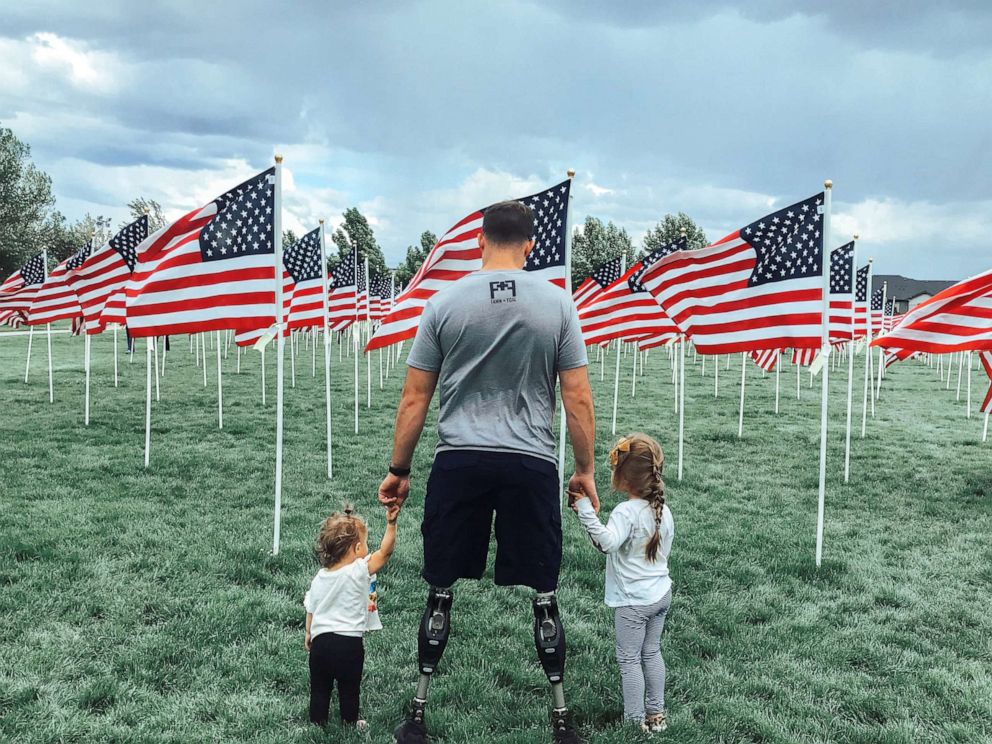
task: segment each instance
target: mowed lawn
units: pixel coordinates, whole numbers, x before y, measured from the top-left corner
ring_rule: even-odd
[[[112,387],[112,341],[109,334],[94,339],[92,422],[83,427],[82,340],[55,335],[55,404],[48,403],[44,338],[36,335],[30,383],[23,383],[26,336],[0,338],[0,740],[14,742],[387,742],[416,679],[416,629],[424,604],[419,526],[423,491],[434,442],[433,417],[415,461],[413,493],[401,518],[397,554],[379,577],[384,631],[367,636],[362,708],[372,727],[368,738],[333,723],[325,733],[308,725],[302,597],[315,568],[311,544],[321,518],[349,498],[369,520],[374,547],[385,523],[374,493],[388,461],[400,377],[394,372],[380,392],[375,355],[372,409],[365,407],[364,359],[360,433],[353,434],[353,360],[333,357],[335,477],[324,476],[323,381],[310,375],[311,352],[301,349],[295,390],[287,386],[282,551],[272,557],[275,355],[267,354],[268,405],[260,404],[259,353],[250,350],[236,375],[234,348],[224,361],[225,429],[217,430],[215,352],[208,347],[206,387],[185,337],[174,337],[153,416],[151,468],[143,469],[144,351],[121,363],[121,387]],[[713,396],[713,359],[687,367],[685,480],[676,480],[677,428],[667,350],[654,350],[631,398],[631,356],[622,359],[619,430],[643,430],[659,438],[667,453],[666,478],[677,531],[671,562],[676,594],[662,645],[669,672],[670,730],[655,742],[980,742],[992,738],[992,445],[981,443],[981,417],[965,418],[964,407],[928,367],[908,362],[891,368],[866,439],[854,438],[851,483],[842,483],[846,366],[831,375],[831,418],[824,563],[814,564],[820,381],[796,400],[794,369],[784,365],[780,415],[774,415],[774,378],[749,364],[744,438],[736,438],[741,357],[720,361],[720,397]],[[452,638],[431,692],[429,725],[439,743],[548,742],[548,684],[534,656],[529,592],[496,588],[488,580],[456,584]],[[612,613],[602,604],[604,561],[566,512],[564,564],[559,595],[568,637],[567,697],[582,729],[594,743],[648,741],[621,726],[620,680],[613,654]],[[608,490],[612,356],[601,382],[598,362],[592,366],[598,413],[598,480],[606,513],[618,498]],[[987,388],[983,371],[973,371],[975,408]],[[863,357],[857,358],[855,401],[859,422]]]

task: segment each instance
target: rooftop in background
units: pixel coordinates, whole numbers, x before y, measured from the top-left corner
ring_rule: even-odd
[[[890,275],[880,274],[872,277],[872,290],[875,291],[883,286],[883,282],[887,284],[887,298],[896,300],[896,312],[904,312],[957,282],[957,280],[920,280],[909,278],[899,275]]]

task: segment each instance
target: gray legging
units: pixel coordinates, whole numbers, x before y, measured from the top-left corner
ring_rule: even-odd
[[[663,598],[652,605],[636,606],[624,606],[615,608],[616,653],[622,680],[625,720],[642,722],[646,716],[664,712],[665,666],[660,647],[660,641],[666,617],[672,602],[672,593],[670,589]]]

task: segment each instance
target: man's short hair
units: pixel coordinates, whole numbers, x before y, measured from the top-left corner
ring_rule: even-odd
[[[483,219],[482,231],[488,241],[498,245],[510,245],[525,242],[532,238],[534,231],[534,220],[533,211],[530,207],[519,201],[505,201],[493,205],[486,209]]]

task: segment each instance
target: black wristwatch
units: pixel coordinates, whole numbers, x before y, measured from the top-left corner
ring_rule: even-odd
[[[400,477],[406,477],[410,475],[411,471],[410,467],[404,468],[398,467],[390,464],[388,469],[389,473],[395,476]]]

